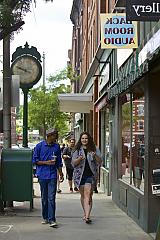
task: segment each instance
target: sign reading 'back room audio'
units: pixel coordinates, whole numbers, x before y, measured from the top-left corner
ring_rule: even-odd
[[[137,22],[134,22],[126,20],[126,14],[101,14],[101,48],[136,48],[138,47],[137,32]]]
[[[127,20],[145,21],[158,21],[160,18],[160,0],[127,0],[126,3],[126,10]]]

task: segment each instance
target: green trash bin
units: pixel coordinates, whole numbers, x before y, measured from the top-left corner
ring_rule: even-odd
[[[0,151],[0,212],[4,211],[3,210],[3,206],[2,195],[2,173],[1,168],[2,170],[1,165],[1,148]]]
[[[30,149],[3,149],[2,152],[2,157],[1,161],[2,167],[2,200],[5,201],[30,201],[30,210],[34,209],[33,208],[33,178],[32,157],[32,150]]]

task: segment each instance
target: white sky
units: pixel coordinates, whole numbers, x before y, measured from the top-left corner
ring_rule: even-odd
[[[73,0],[55,0],[51,3],[46,3],[42,0],[37,0],[37,4],[36,9],[34,4],[32,4],[30,13],[27,13],[24,19],[26,24],[23,26],[23,30],[19,33],[14,35],[14,39],[11,43],[11,55],[15,51],[18,46],[24,46],[27,40],[29,46],[35,46],[42,56],[44,51],[45,55],[45,71],[46,79],[50,75],[54,74],[58,71],[64,69],[67,65],[68,55],[68,51],[71,47],[72,33],[72,23],[70,19],[70,15],[73,2]]]

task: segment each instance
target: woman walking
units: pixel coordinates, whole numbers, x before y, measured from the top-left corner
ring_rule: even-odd
[[[73,179],[74,179],[75,186],[79,188],[79,190],[81,197],[81,203],[84,213],[84,215],[83,220],[87,223],[91,223],[90,215],[92,207],[92,201],[93,189],[98,176],[98,168],[102,162],[101,157],[100,151],[96,146],[91,135],[87,132],[82,132],[78,141],[75,147],[75,150],[72,156],[72,163],[74,167]]]

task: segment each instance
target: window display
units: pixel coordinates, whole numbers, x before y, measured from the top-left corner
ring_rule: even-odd
[[[122,137],[121,141],[122,143],[121,152],[120,156],[121,156],[120,162],[121,160],[121,175],[120,173],[122,179],[140,190],[144,191],[144,178],[145,174],[144,172],[145,150],[145,146],[144,125],[145,103],[143,87],[139,86],[130,93],[126,94],[120,98],[121,110],[121,115]]]

